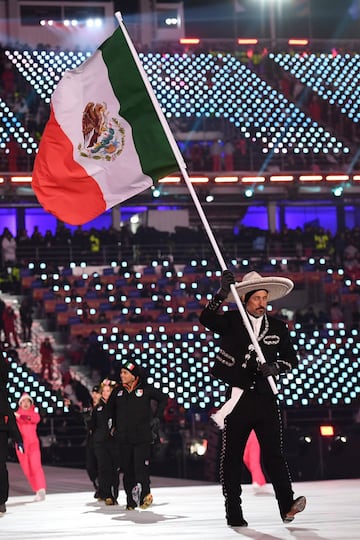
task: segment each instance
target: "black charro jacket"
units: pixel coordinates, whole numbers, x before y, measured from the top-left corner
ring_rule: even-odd
[[[212,375],[231,386],[236,386],[245,390],[251,388],[260,393],[272,393],[270,385],[258,369],[257,356],[240,312],[235,310],[220,313],[210,307],[206,306],[201,313],[199,320],[204,326],[220,336],[219,350],[212,368]],[[278,373],[285,373],[298,365],[298,358],[290,337],[287,325],[282,321],[265,314],[261,326],[258,342],[267,363],[275,366]]]

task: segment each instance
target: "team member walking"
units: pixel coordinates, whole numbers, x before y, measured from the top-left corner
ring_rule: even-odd
[[[121,468],[123,472],[123,480],[127,501],[127,509],[132,510],[138,507],[145,510],[153,503],[153,497],[150,490],[150,477],[149,470],[151,447],[154,432],[158,427],[167,403],[167,396],[152,386],[147,384],[141,376],[140,368],[134,361],[128,361],[122,366],[120,374],[121,384],[114,392],[111,399],[112,403],[115,433],[114,434],[118,444]],[[152,408],[152,402],[157,403],[156,412]]]
[[[91,392],[92,403],[90,408],[84,411],[84,419],[85,425],[87,429],[86,448],[85,463],[87,473],[95,489],[94,498],[99,498],[98,465],[94,449],[93,432],[92,433],[91,420],[92,412],[94,408],[98,403],[101,397],[100,385],[94,385]]]
[[[293,287],[293,282],[287,278],[275,277],[263,277],[254,271],[246,274],[241,282],[235,284],[234,276],[231,271],[225,270],[222,276],[220,289],[201,312],[200,321],[207,328],[220,335],[221,340],[218,353],[212,371],[213,375],[229,385],[229,400],[213,418],[223,431],[220,465],[220,476],[225,502],[226,518],[229,526],[247,526],[241,507],[241,484],[242,462],[245,446],[251,431],[254,430],[261,446],[265,469],[274,488],[281,516],[284,523],[290,523],[296,514],[305,508],[306,500],[303,496],[294,499],[289,472],[282,450],[282,429],[277,399],[268,381],[268,377],[276,378],[278,374],[286,372],[297,366],[298,361],[286,323],[267,314],[267,305],[269,300],[275,300],[289,293]],[[218,311],[225,300],[234,302],[231,285],[235,285],[245,309],[245,315],[249,320],[266,363],[259,362],[255,347],[239,310]]]
[[[8,447],[8,441],[10,437],[15,441],[15,444],[18,449],[23,452],[24,450],[22,437],[17,425],[14,414],[9,404],[7,388],[9,366],[6,357],[2,354],[0,354],[0,516],[6,513],[6,503],[8,499],[9,491],[9,480],[7,467]]]
[[[89,434],[92,438],[92,442],[97,464],[98,499],[105,501],[105,505],[113,505],[117,504],[119,484],[118,457],[114,439],[112,435],[113,423],[108,402],[112,392],[116,385],[116,382],[109,379],[104,379],[100,385],[100,398],[93,408],[89,426]]]

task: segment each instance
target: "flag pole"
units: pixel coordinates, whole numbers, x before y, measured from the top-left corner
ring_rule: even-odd
[[[140,59],[124,24],[121,13],[118,10],[115,15],[139,71],[157,114],[179,166],[179,169],[183,177],[203,225],[217,258],[222,271],[227,269],[225,262],[197,195],[188,175],[185,162],[165,117],[160,107],[158,102]],[[231,284],[231,290],[255,350],[260,363],[266,363],[263,353],[255,336],[254,332],[234,284]],[[278,391],[276,385],[272,376],[268,376],[268,381],[274,394],[277,395]]]

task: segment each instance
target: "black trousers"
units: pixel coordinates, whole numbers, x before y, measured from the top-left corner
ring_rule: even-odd
[[[8,454],[8,431],[0,431],[0,504],[4,503],[8,500],[9,488],[9,483],[7,465],[6,465]]]
[[[86,470],[88,475],[96,490],[98,489],[98,465],[94,449],[94,444],[91,435],[89,435],[86,444]]]
[[[127,498],[127,505],[132,507],[136,506],[135,502],[132,497],[132,489],[140,482],[142,491],[141,490],[140,504],[142,504],[144,496],[150,493],[150,483],[149,468],[151,448],[150,442],[146,442],[144,443],[132,444],[120,443],[121,468],[123,472],[123,483]]]
[[[119,469],[117,449],[114,439],[109,438],[104,441],[94,441],[94,450],[98,466],[98,473],[99,495],[102,499],[112,498],[116,501],[119,493]]]
[[[274,396],[259,394],[254,391],[245,391],[233,411],[227,416],[223,433],[220,461],[220,478],[225,499],[226,506],[234,508],[241,506],[241,479],[243,467],[243,453],[249,434],[253,428],[258,438],[261,449],[263,464],[273,486],[281,517],[287,513],[293,502],[293,494],[290,476],[287,464],[283,454],[282,424],[278,404]]]

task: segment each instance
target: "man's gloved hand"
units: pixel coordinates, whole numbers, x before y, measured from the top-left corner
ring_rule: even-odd
[[[160,440],[159,429],[160,431],[160,420],[158,417],[154,417],[151,421],[150,425],[152,434],[152,444],[156,444],[161,441]]]
[[[229,270],[227,269],[223,271],[223,272],[221,280],[221,285],[219,289],[216,294],[223,300],[225,300],[229,294],[230,292],[230,286],[231,284],[235,284],[235,279],[233,273]]]
[[[279,371],[276,365],[274,364],[269,364],[265,362],[266,363],[259,364],[259,369],[264,377],[265,378],[269,377],[270,376],[277,376],[279,372]]]

